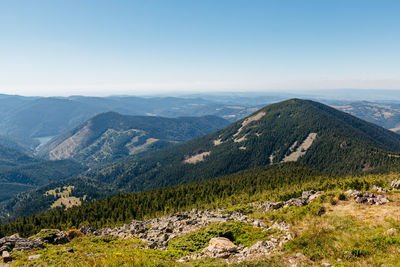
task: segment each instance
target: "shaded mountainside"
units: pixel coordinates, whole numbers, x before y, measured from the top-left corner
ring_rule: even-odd
[[[167,118],[147,116],[134,116],[122,115],[115,112],[107,112],[96,116],[90,119],[83,124],[67,132],[52,140],[40,149],[39,155],[53,160],[73,158],[77,160],[93,164],[98,163],[104,163],[130,155],[134,155],[145,152],[165,147],[175,143],[185,141],[220,129],[228,125],[228,121],[215,116],[193,117]]]
[[[0,146],[0,202],[4,201],[11,198],[16,194],[22,192],[50,183],[75,176],[87,169],[77,162],[70,160],[64,160],[50,161],[38,159],[18,150],[7,148]]]

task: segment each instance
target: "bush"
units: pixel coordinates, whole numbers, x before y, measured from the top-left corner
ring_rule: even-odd
[[[343,192],[339,194],[338,197],[339,200],[344,201],[347,199],[345,194]]]
[[[73,230],[68,230],[66,233],[68,239],[71,240],[78,237],[83,237],[84,235],[80,230],[72,229]]]

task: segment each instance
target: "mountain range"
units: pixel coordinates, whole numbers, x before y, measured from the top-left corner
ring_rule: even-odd
[[[215,116],[193,117],[168,118],[149,116],[136,116],[122,115],[115,112],[107,112],[95,116],[81,125],[54,138],[39,149],[38,155],[51,160],[64,159],[74,159],[91,165],[110,162],[114,160],[122,158],[129,155],[135,155],[169,146],[181,142],[215,131],[228,125],[229,122],[221,118]]]
[[[108,192],[101,195],[140,191],[201,181],[260,166],[287,164],[294,162],[300,163],[326,174],[337,174],[342,175],[397,171],[400,165],[400,135],[323,104],[308,100],[292,99],[264,107],[247,117],[231,124],[225,128],[180,144],[168,147],[136,157],[128,156],[110,164],[94,166],[88,171],[78,177],[51,184],[30,193],[26,196],[14,199],[3,206],[3,212],[16,215],[29,214],[34,202],[39,205],[32,210],[39,211],[48,209],[52,203],[58,200],[58,196],[50,196],[45,193],[56,188],[69,188],[68,197],[73,197],[82,201],[86,199],[96,199],[96,196],[90,196],[82,187],[91,192]],[[120,116],[114,113],[108,113],[102,116]],[[76,128],[79,133],[86,126]],[[105,128],[98,133],[98,137],[104,132]],[[48,199],[41,202],[37,199]]]

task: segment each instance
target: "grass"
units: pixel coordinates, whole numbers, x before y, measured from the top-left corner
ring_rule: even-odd
[[[276,230],[264,231],[260,228],[256,228],[247,223],[238,221],[230,221],[223,223],[215,223],[209,226],[194,232],[173,239],[169,242],[168,249],[182,251],[185,253],[196,253],[201,252],[201,250],[208,246],[210,239],[214,237],[225,237],[232,241],[236,246],[241,244],[247,247],[251,246],[257,241],[267,239],[271,235],[277,232]]]
[[[144,249],[144,243],[136,239],[120,239],[109,237],[101,237],[87,236],[80,238],[76,238],[69,243],[64,245],[48,245],[43,249],[31,251],[29,255],[33,255],[38,254],[42,255],[38,260],[28,261],[28,254],[16,251],[11,254],[18,260],[12,262],[17,266],[131,266],[135,265],[142,266],[175,266],[176,262],[183,254],[176,251],[167,251]],[[71,247],[74,249],[74,253],[67,252],[65,249]]]
[[[325,189],[325,193],[319,198],[307,206],[301,207],[288,207],[277,210],[262,213],[254,212],[254,207],[246,203],[241,202],[229,208],[229,212],[238,211],[249,214],[249,217],[262,220],[267,224],[277,221],[284,221],[290,223],[294,238],[285,244],[281,251],[274,252],[269,258],[257,261],[232,264],[236,266],[288,266],[294,262],[301,266],[319,265],[323,262],[328,262],[334,266],[397,266],[400,261],[400,191],[394,191],[387,193],[391,202],[381,206],[369,206],[358,204],[346,197],[344,192],[350,188],[365,190],[369,190],[373,184],[387,187],[391,180],[399,175],[371,176],[362,178],[347,178],[337,182],[331,186],[327,183],[315,184],[311,188],[319,190]],[[124,240],[111,237],[100,237],[88,236],[75,238],[69,244],[54,246],[49,244],[43,249],[28,252],[13,252],[12,256],[17,259],[12,263],[19,266],[169,266],[206,266],[227,265],[223,260],[210,259],[186,263],[175,262],[183,256],[200,252],[208,243],[211,238],[221,236],[229,238],[237,245],[242,244],[246,246],[250,246],[259,240],[268,239],[277,232],[265,232],[243,222],[231,221],[224,223],[215,223],[199,230],[170,240],[167,251],[144,249],[145,244],[138,239],[128,239]],[[298,196],[303,189],[310,188],[310,184],[304,184],[300,187],[288,190],[276,195],[277,200]],[[28,255],[41,254],[42,258],[32,261],[28,261]],[[74,253],[65,252],[66,247],[73,247]],[[295,258],[297,253],[303,253],[304,259]],[[388,235],[388,229],[395,229]]]

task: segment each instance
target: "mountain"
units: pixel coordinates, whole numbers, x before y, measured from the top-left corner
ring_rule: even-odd
[[[52,160],[68,159],[71,158],[83,162],[91,164],[104,163],[124,157],[128,155],[133,155],[166,147],[176,143],[188,140],[217,130],[227,126],[229,122],[221,118],[215,116],[193,117],[167,118],[147,116],[134,116],[122,115],[115,112],[107,112],[95,116],[79,126],[53,139],[45,145],[40,148],[39,155]]]
[[[300,163],[326,174],[364,174],[373,172],[377,173],[395,171],[400,168],[400,135],[320,103],[308,100],[292,99],[267,106],[251,115],[216,132],[173,146],[137,157],[129,156],[112,164],[96,167],[85,173],[82,177],[113,193],[134,192],[195,182],[213,178],[260,166],[287,164],[293,162]],[[68,196],[82,200],[89,195],[75,186],[76,181],[68,179],[47,186],[36,195],[40,197],[47,191],[56,188],[74,186]],[[33,201],[24,201],[26,197],[13,201],[18,204],[18,214],[30,214]],[[45,210],[50,207],[37,202],[39,206],[34,210]],[[15,206],[7,204],[7,212],[12,214]]]
[[[0,202],[7,200],[14,196],[15,194],[33,189],[46,184],[74,176],[84,171],[85,169],[82,165],[74,161],[68,160],[46,161],[35,157],[22,151],[0,145]]]
[[[245,169],[253,167],[284,162],[298,161],[323,172],[344,174],[396,169],[399,162],[398,153],[400,149],[400,136],[390,131],[319,103],[311,101],[297,99],[293,99],[265,107],[250,116],[214,133],[199,138],[158,152],[149,154],[140,159],[133,159],[124,161],[100,170],[94,170],[87,175],[93,178],[110,183],[119,188],[128,188],[133,191],[138,191],[163,186],[167,186],[191,182],[236,172]]]
[[[157,116],[170,117],[215,115],[233,121],[245,116],[254,111],[254,108],[246,105],[230,105],[200,98],[154,97],[117,96],[107,97],[88,97],[82,96],[60,97],[28,97],[9,95],[0,95],[0,134],[25,139],[30,142],[31,147],[37,146],[39,142],[32,140],[43,137],[52,137],[60,134],[83,123],[95,115],[101,113],[112,111],[128,115]]]
[[[395,132],[400,132],[400,104],[398,103],[377,102],[362,101],[358,102],[343,103],[339,105],[335,105],[334,107],[353,115],[362,119],[376,124],[391,130]]]

